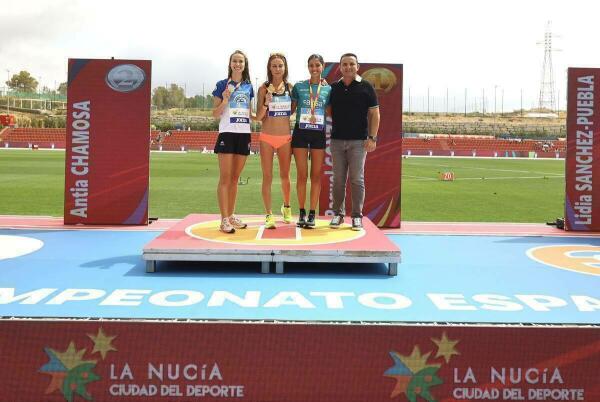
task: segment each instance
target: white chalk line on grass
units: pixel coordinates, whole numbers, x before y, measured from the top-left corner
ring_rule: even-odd
[[[506,180],[529,179],[561,179],[565,177],[559,176],[517,176],[515,177],[470,177],[454,178],[453,181],[470,180]],[[403,175],[402,178],[407,181],[441,181],[440,179],[436,178],[416,176],[407,175]]]
[[[420,166],[439,167],[443,167],[453,169],[476,170],[494,171],[501,172],[509,172],[522,173],[539,174],[549,176],[564,177],[564,173],[556,173],[533,171],[527,170],[505,169],[478,167],[455,166],[438,164],[431,165],[433,164],[411,163],[407,165],[405,161],[406,166]]]

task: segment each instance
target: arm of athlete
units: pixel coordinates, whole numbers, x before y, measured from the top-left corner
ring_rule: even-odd
[[[266,95],[266,88],[262,84],[258,91],[258,95],[256,115],[256,121],[262,121],[267,113],[267,109],[266,105],[270,101],[269,94]]]
[[[368,110],[368,135],[377,138],[380,120],[380,116],[379,107],[373,107]],[[369,139],[365,140],[365,148],[368,153],[376,149],[376,141]]]
[[[217,96],[213,96],[213,109],[212,113],[213,117],[218,118],[220,117],[223,112],[223,110],[228,103],[231,94],[228,88],[227,88],[223,91],[222,96],[222,98],[221,98]]]

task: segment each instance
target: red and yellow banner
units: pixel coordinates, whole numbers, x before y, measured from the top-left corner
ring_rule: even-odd
[[[69,69],[65,174],[64,224],[146,224],[148,219],[149,161],[151,61],[69,59]]]
[[[600,126],[600,99],[598,87],[600,83],[600,68],[568,68],[567,139],[567,149],[565,178],[566,184],[565,207],[565,229],[575,231],[600,231],[600,186],[596,184],[595,191],[593,175],[600,169]]]
[[[360,63],[359,75],[373,85],[377,93],[381,118],[380,123],[376,150],[367,154],[365,169],[365,179],[366,193],[363,214],[379,227],[385,227],[396,228],[400,227],[401,215],[400,193],[401,189],[402,129],[402,98],[403,66],[397,64]],[[321,215],[331,214],[333,182],[330,151],[328,138],[325,163],[322,175],[322,185],[319,206]],[[338,81],[341,77],[339,63],[327,63],[324,73],[326,80],[330,83]],[[346,198],[346,211],[351,209],[351,199],[348,188],[348,194]]]
[[[438,402],[477,401],[600,401],[600,336],[595,328],[553,327],[525,327],[354,325],[184,323],[115,321],[109,322],[9,320],[0,322],[0,401],[40,402],[81,401],[172,401],[231,400],[294,402],[343,401]]]

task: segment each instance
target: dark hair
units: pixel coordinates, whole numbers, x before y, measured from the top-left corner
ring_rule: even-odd
[[[242,72],[242,80],[243,82],[247,81],[250,82],[249,65],[247,56],[240,50],[236,50],[230,55],[229,59],[228,68],[228,79],[231,79],[232,77],[231,61],[233,56],[237,54],[241,54],[244,58],[244,62],[245,64],[244,69]]]
[[[286,56],[281,53],[271,53],[267,63],[267,71],[268,83],[271,83],[273,78],[272,74],[270,70],[270,64],[273,59],[279,58],[283,60],[284,64],[285,72],[284,70],[283,81],[285,85],[287,85],[288,71],[288,66]]]
[[[322,56],[318,54],[313,54],[310,56],[309,57],[307,61],[307,64],[310,63],[311,60],[316,59],[323,65],[325,64]]]
[[[343,54],[340,58],[340,62],[341,64],[341,60],[345,57],[354,57],[356,60],[358,64],[358,58],[356,54],[352,53],[347,53]]]

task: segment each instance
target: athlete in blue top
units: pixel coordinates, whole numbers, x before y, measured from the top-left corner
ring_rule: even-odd
[[[220,119],[219,126],[219,134],[213,151],[218,155],[220,173],[217,193],[221,219],[220,231],[227,233],[234,233],[236,229],[243,229],[247,227],[234,213],[237,195],[238,180],[250,151],[251,134],[250,122],[253,117],[251,113],[251,100],[255,95],[251,84],[247,56],[241,51],[237,50],[230,54],[227,79],[217,82],[215,90],[212,92],[214,105],[213,116]]]
[[[296,165],[297,177],[296,187],[300,211],[297,226],[311,228],[315,226],[315,211],[319,198],[321,186],[321,173],[325,152],[326,143],[325,134],[325,113],[329,100],[331,89],[321,78],[324,65],[323,57],[314,53],[308,59],[308,68],[310,75],[310,79],[296,84],[292,91],[292,98],[296,105],[296,123],[293,131],[292,142],[293,153]],[[311,183],[310,196],[310,209],[307,217],[305,208],[308,167],[308,158],[309,152],[311,161],[310,176]]]

